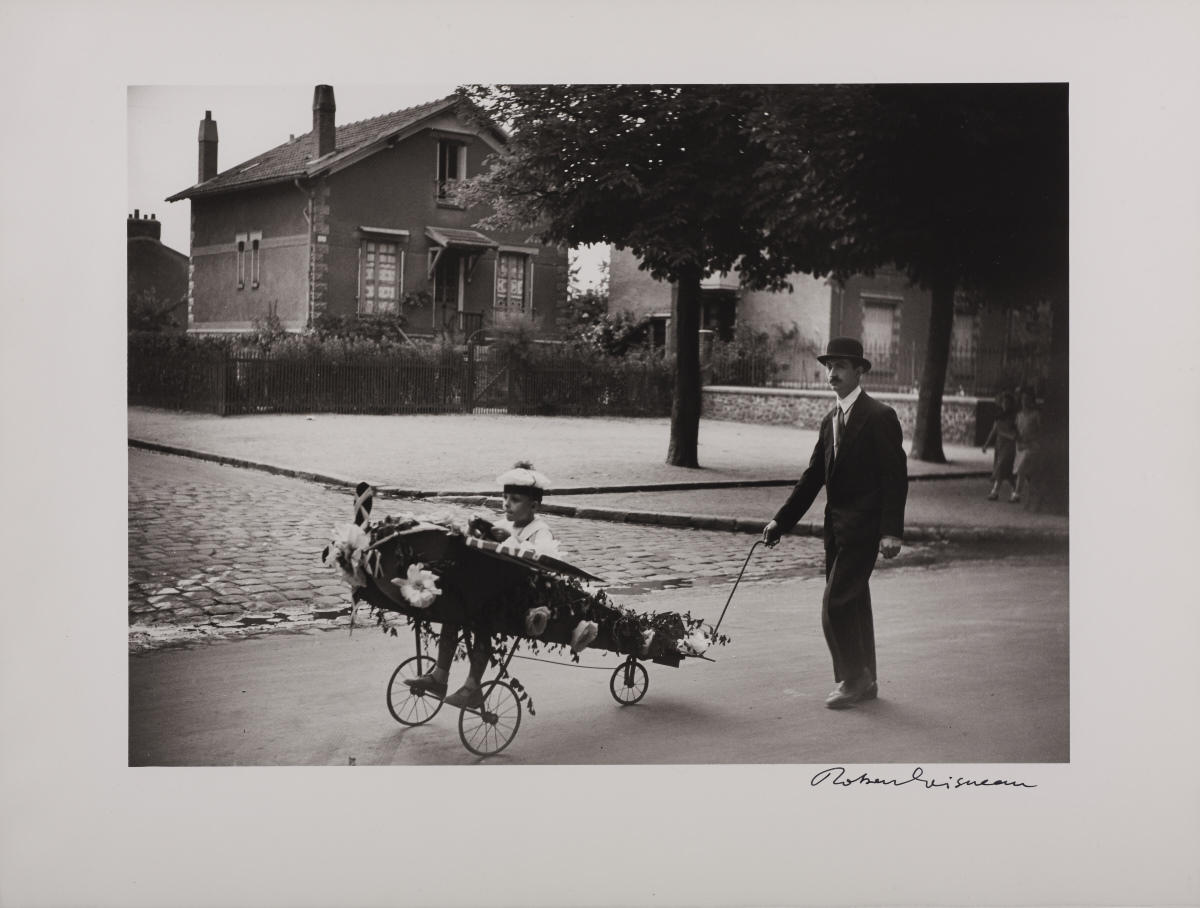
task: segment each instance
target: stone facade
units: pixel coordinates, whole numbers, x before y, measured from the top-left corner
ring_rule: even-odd
[[[706,418],[736,421],[796,425],[801,428],[816,429],[832,406],[833,396],[831,391],[797,390],[710,386],[703,389],[701,414]],[[943,399],[942,412],[943,439],[945,443],[972,445],[976,444],[976,415],[979,398],[950,396]],[[870,392],[872,396],[890,406],[896,411],[906,438],[911,438],[916,415],[917,395]]]
[[[328,283],[327,279],[329,250],[330,218],[330,188],[328,180],[321,180],[312,193],[311,215],[312,221],[310,244],[310,269],[309,282],[311,298],[309,305],[311,316],[314,320],[325,314],[328,307]]]

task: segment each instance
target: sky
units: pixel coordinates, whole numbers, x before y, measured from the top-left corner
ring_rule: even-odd
[[[221,172],[312,128],[313,84],[230,86],[131,85],[127,92],[127,129],[128,169],[127,216],[136,209],[144,216],[153,213],[162,224],[162,242],[170,247],[188,254],[190,207],[188,200],[169,203],[164,199],[196,183],[199,123],[210,110],[218,125],[218,168]],[[456,90],[456,83],[334,84],[337,124],[342,125],[445,97]],[[580,266],[580,283],[586,286],[597,280],[599,263],[607,258],[606,246],[578,249],[572,256]]]

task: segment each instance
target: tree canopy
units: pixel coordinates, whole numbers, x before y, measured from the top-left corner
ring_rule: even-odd
[[[940,412],[956,290],[973,290],[993,303],[1015,305],[1050,300],[1055,308],[1060,356],[1065,356],[1068,245],[1068,148],[1067,87],[1060,84],[857,85],[853,86],[771,86],[756,124],[758,137],[768,146],[770,163],[759,200],[775,246],[788,249],[789,259],[805,272],[843,277],[893,264],[933,295],[933,301],[912,456],[942,461]]]
[[[956,290],[978,290],[996,302],[1054,301],[1056,330],[1065,332],[1067,280],[1067,94],[1065,85],[1020,84],[904,85],[581,85],[473,86],[463,95],[513,132],[513,139],[472,190],[489,196],[498,222],[534,225],[539,240],[573,245],[602,242],[631,250],[654,277],[676,282],[675,330],[680,357],[670,462],[694,466],[699,409],[699,361],[691,362],[698,325],[699,281],[706,273],[738,269],[744,286],[778,289],[796,272],[842,279],[893,264],[934,297],[912,456],[941,461],[940,412]],[[690,450],[676,457],[677,428],[691,432]]]
[[[764,254],[765,235],[758,215],[762,207],[747,204],[771,149],[755,139],[754,118],[761,105],[763,87],[748,85],[502,85],[467,87],[461,92],[473,105],[512,131],[512,139],[468,192],[489,201],[495,212],[489,223],[532,226],[539,241],[573,245],[603,243],[631,250],[653,276],[677,284],[674,320],[677,374],[669,463],[696,467],[700,390],[698,340],[700,281],[708,272],[740,270],[743,282],[760,288],[785,286],[792,269],[784,257]]]

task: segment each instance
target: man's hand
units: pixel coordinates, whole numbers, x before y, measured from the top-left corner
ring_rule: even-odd
[[[899,538],[891,536],[883,536],[880,545],[880,552],[886,560],[896,557],[900,553],[902,544]]]
[[[778,542],[781,537],[782,533],[776,521],[772,520],[765,525],[762,534],[762,542],[769,547],[774,547]]]
[[[499,527],[492,527],[489,532],[492,539],[497,542],[502,542],[510,537],[511,533],[506,529]]]

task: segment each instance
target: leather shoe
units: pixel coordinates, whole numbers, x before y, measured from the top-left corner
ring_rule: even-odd
[[[484,705],[483,695],[480,687],[465,685],[443,700],[445,704],[452,707],[482,710]]]
[[[851,707],[856,703],[867,699],[871,699],[877,696],[877,684],[868,668],[856,681],[841,681],[837,687],[827,698],[825,702],[826,707],[832,709],[842,709]]]
[[[447,682],[439,681],[431,674],[425,674],[412,679],[405,679],[405,683],[415,693],[427,693],[440,698],[444,698],[447,691]]]

